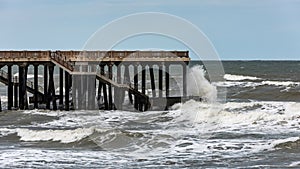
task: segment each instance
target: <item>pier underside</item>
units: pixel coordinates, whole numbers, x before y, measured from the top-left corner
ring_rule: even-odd
[[[164,110],[175,103],[182,102],[188,99],[186,85],[186,68],[190,59],[187,51],[0,51],[0,81],[7,86],[7,109],[29,109],[31,103],[33,108],[42,108],[55,110],[59,109],[63,110],[78,109],[132,110],[133,109],[140,111],[155,110]],[[173,75],[175,71],[176,76]]]

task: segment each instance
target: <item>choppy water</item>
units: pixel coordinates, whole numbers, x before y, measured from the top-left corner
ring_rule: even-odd
[[[48,111],[44,110],[14,111],[0,113],[0,168],[19,168],[23,167],[30,168],[264,168],[275,167],[282,168],[291,167],[300,168],[300,160],[300,62],[261,62],[257,61],[247,62],[223,62],[226,74],[223,81],[210,84],[199,82],[204,89],[197,91],[209,97],[214,93],[214,85],[218,89],[227,87],[227,102],[212,104],[203,102],[189,101],[184,104],[173,105],[173,110],[167,111],[131,112],[127,111]],[[2,102],[5,102],[5,97],[2,97]]]

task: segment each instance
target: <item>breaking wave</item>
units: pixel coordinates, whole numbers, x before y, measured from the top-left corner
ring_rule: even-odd
[[[250,76],[237,75],[225,74],[224,77],[225,80],[234,81],[251,80],[260,80],[261,78]]]
[[[202,66],[198,65],[195,66],[189,69],[187,79],[187,89],[188,95],[193,96],[198,96],[202,97],[205,101],[212,102],[216,101],[217,99],[217,91],[216,87],[209,82],[205,77],[206,73]]]

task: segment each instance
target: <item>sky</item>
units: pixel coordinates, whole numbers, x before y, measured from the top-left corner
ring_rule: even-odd
[[[174,15],[184,19],[190,22],[202,31],[209,39],[214,46],[219,55],[222,60],[300,60],[300,0],[163,0],[153,0],[149,1],[143,0],[0,0],[0,50],[81,50],[88,39],[100,28],[114,20],[131,14],[145,12],[159,12]],[[119,50],[143,50],[148,49],[171,50],[189,50],[189,47],[174,39],[158,35],[142,35],[131,37],[117,45],[112,49]],[[192,55],[193,59],[198,58]]]

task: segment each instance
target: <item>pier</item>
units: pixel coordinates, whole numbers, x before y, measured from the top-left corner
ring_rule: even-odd
[[[164,110],[173,104],[188,99],[187,94],[187,87],[186,76],[187,66],[190,60],[188,51],[0,51],[0,81],[7,86],[7,110],[18,109],[24,110],[29,109],[29,104],[33,103],[33,108],[38,109],[43,105],[45,109],[58,110],[82,109],[87,110],[100,109],[111,110],[120,109],[118,110],[130,109],[130,106],[125,107],[124,101],[128,100],[133,109],[140,111],[155,110]],[[181,67],[180,96],[170,96],[170,66],[176,65]],[[33,78],[28,79],[28,68],[33,66]],[[43,70],[42,80],[38,75],[40,70]],[[28,98],[27,93],[31,93],[32,96]],[[17,71],[17,76],[12,73]],[[145,84],[150,80],[150,85]],[[59,89],[58,95],[55,90]]]

